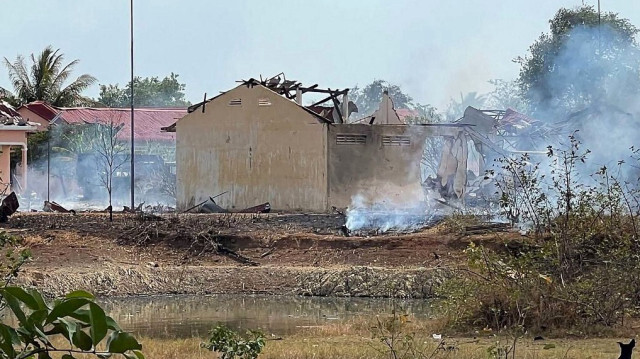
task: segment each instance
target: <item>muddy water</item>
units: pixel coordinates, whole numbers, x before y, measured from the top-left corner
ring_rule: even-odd
[[[390,314],[394,308],[425,318],[431,310],[428,302],[417,300],[404,301],[384,299],[360,298],[339,298],[263,296],[218,295],[216,296],[164,296],[105,299],[99,300],[107,312],[126,330],[142,336],[168,338],[204,337],[210,328],[217,323],[223,323],[235,329],[259,329],[266,333],[278,335],[295,333],[309,327],[320,325],[334,321],[347,321],[356,317],[372,317],[378,314]]]

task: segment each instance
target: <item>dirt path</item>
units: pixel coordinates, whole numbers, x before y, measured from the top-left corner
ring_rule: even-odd
[[[365,237],[345,237],[341,229],[345,219],[340,215],[169,215],[149,218],[119,213],[111,224],[105,214],[61,214],[25,213],[12,216],[5,230],[24,239],[24,243],[31,248],[33,258],[21,275],[22,281],[54,294],[81,287],[106,295],[185,293],[253,293],[335,295],[381,295],[428,296],[428,289],[406,291],[430,276],[426,274],[464,262],[463,250],[471,240],[497,242],[505,233],[473,237],[448,234],[437,228],[427,229],[419,233],[384,235]],[[250,267],[228,253],[236,254],[256,265]],[[377,289],[365,282],[378,282],[385,285],[387,289]],[[359,278],[360,286],[355,288],[353,278]],[[346,278],[351,278],[349,286],[342,285]],[[222,247],[228,254],[221,253]]]

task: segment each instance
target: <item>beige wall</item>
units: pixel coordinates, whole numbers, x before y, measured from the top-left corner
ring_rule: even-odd
[[[383,202],[398,206],[414,206],[424,199],[421,181],[420,163],[427,134],[432,132],[429,128],[422,126],[349,124],[329,125],[328,140],[329,206],[348,207],[355,196],[361,196],[366,204]],[[364,136],[357,139],[352,136]],[[392,142],[383,143],[385,139]]]
[[[176,162],[177,166],[177,203],[179,208],[185,209],[225,190],[230,192],[217,198],[216,202],[225,208],[238,210],[269,201],[274,210],[291,211],[300,209],[318,211],[327,210],[326,149],[326,125],[291,101],[261,86],[247,87],[242,85],[205,104],[205,114],[200,107],[177,122]],[[231,99],[241,99],[242,106],[229,106]],[[271,102],[271,106],[258,106],[259,99],[266,99]]]
[[[12,147],[21,147],[26,146],[26,131],[22,130],[15,130],[1,129],[0,127],[0,150],[2,151],[0,154],[0,191],[4,190],[7,184],[9,184],[11,180],[10,175],[10,156]],[[24,188],[25,182],[21,183]],[[23,173],[20,177],[24,177]],[[21,180],[25,181],[25,177]]]
[[[45,119],[36,114],[25,107],[21,107],[16,110],[21,116],[24,119],[36,124],[36,131],[46,131],[49,124],[48,120]]]

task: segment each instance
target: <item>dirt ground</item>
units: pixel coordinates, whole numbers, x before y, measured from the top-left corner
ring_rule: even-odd
[[[395,270],[406,270],[456,265],[464,262],[463,250],[471,240],[498,244],[515,233],[495,232],[478,235],[465,235],[444,230],[441,225],[414,233],[365,236],[346,236],[343,229],[344,217],[340,215],[206,214],[147,216],[128,214],[115,214],[113,222],[109,222],[108,215],[100,213],[70,214],[40,213],[16,213],[4,226],[4,230],[24,239],[24,244],[31,249],[33,260],[25,266],[24,275],[37,287],[75,273],[101,273],[110,269],[166,269],[148,275],[167,276],[179,269],[202,270],[205,277],[227,273],[225,279],[216,281],[215,291],[220,292],[265,291],[282,294],[294,287],[292,272],[347,268],[357,266],[376,267]],[[242,284],[236,279],[242,277]]]

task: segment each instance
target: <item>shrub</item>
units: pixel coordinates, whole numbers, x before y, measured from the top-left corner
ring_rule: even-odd
[[[261,332],[250,330],[243,336],[227,327],[223,325],[219,325],[210,330],[210,336],[207,342],[201,343],[201,347],[205,348],[212,351],[220,353],[220,359],[256,359],[265,345],[265,337]]]
[[[502,159],[497,188],[502,215],[514,223],[530,230],[532,235],[508,242],[501,248],[486,248],[472,243],[467,249],[469,269],[439,289],[451,324],[459,328],[471,326],[501,330],[520,327],[536,330],[554,328],[611,326],[621,323],[626,314],[634,313],[640,298],[640,256],[638,236],[640,205],[637,179],[631,181],[624,161],[620,161],[615,172],[603,166],[589,175],[587,171],[588,150],[582,150],[578,141],[572,136],[566,149],[548,148],[549,162],[544,165],[531,163],[531,157],[524,155],[515,159]],[[638,152],[634,150],[633,154],[636,161]]]

